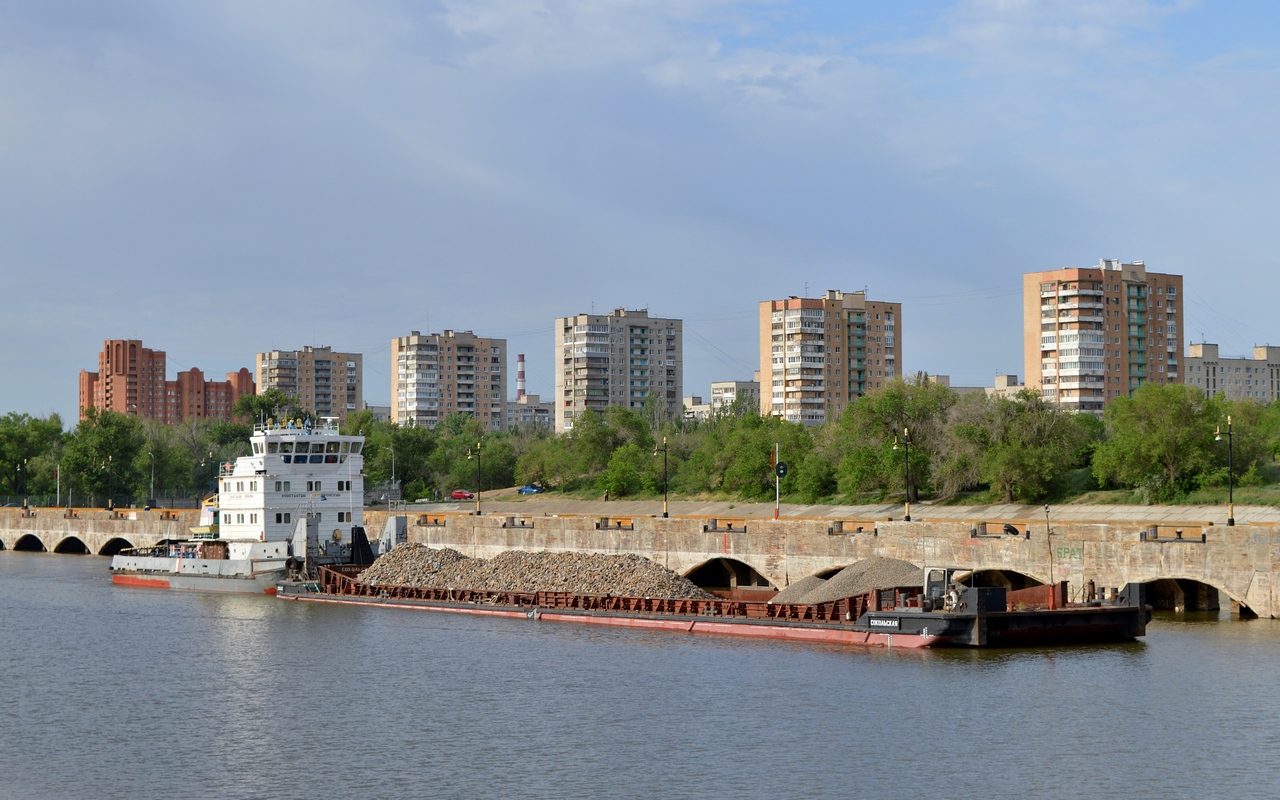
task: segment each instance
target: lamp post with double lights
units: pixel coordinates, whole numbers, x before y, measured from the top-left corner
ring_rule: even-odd
[[[904,496],[905,510],[904,521],[911,521],[910,510],[910,483],[909,460],[909,450],[911,443],[908,429],[904,426],[901,442],[901,447],[904,451]],[[901,448],[899,440],[895,437],[893,448],[895,451]]]
[[[474,458],[476,462],[477,474],[477,481],[475,497],[476,505],[476,516],[481,515],[481,442],[477,442],[474,451]],[[468,449],[467,454],[468,460],[471,460],[473,456],[472,450]]]
[[[668,450],[667,439],[664,435],[661,448],[655,444],[653,455],[655,458],[661,451],[663,458],[663,487],[664,491],[663,514],[663,518],[668,518]]]
[[[1227,430],[1223,432],[1220,425],[1215,431],[1215,441],[1221,441],[1225,435],[1228,443],[1228,475],[1229,505],[1227,526],[1235,526],[1233,496],[1233,442],[1232,419],[1228,415],[1227,420]]]

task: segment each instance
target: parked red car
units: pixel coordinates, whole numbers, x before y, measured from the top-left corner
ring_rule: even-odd
[[[468,490],[460,489],[454,489],[451,494],[452,499],[457,500],[467,500],[474,499],[474,494]]]

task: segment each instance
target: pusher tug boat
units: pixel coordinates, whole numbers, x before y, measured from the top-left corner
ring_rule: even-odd
[[[250,441],[252,453],[220,466],[217,495],[206,499],[189,539],[164,540],[153,546],[122,551],[111,560],[110,570],[114,584],[138,587],[236,593],[275,594],[277,582],[286,576],[290,566],[305,562],[330,565],[372,562],[373,553],[363,531],[363,436],[341,435],[335,419],[327,418],[317,425],[295,421],[255,425]]]

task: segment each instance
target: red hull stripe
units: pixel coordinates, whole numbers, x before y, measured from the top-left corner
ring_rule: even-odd
[[[117,573],[112,576],[113,583],[119,585],[148,588],[170,589],[170,584],[167,579],[149,578],[145,578],[137,576]]]
[[[921,648],[946,642],[942,637],[856,631],[847,629],[830,629],[760,624],[750,624],[683,619],[662,619],[605,615],[566,614],[543,609],[515,610],[488,609],[340,599],[332,597],[286,595],[284,599],[304,601],[404,609],[435,612],[513,618],[528,618],[533,610],[537,619],[550,622],[561,622],[749,637],[788,641],[810,642],[879,647]]]

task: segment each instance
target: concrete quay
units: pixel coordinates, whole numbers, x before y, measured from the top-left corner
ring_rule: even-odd
[[[1077,595],[1089,580],[1100,588],[1120,587],[1129,582],[1147,582],[1154,605],[1185,610],[1217,610],[1221,591],[1236,612],[1280,617],[1280,515],[1273,507],[1236,507],[1236,527],[1226,527],[1223,507],[1052,506],[1047,525],[1043,507],[914,505],[913,522],[902,521],[902,506],[784,506],[782,518],[773,521],[771,504],[671,503],[671,518],[661,518],[661,502],[583,502],[539,498],[532,501],[484,502],[481,517],[468,502],[415,507],[394,513],[407,518],[410,540],[486,558],[511,549],[641,554],[708,587],[778,589],[810,575],[826,575],[869,556],[888,556],[923,566],[949,566],[972,571],[978,583],[1012,586],[1068,580]],[[0,545],[5,549],[103,554],[185,536],[197,512],[79,510],[71,517],[62,509],[4,509],[0,511]],[[365,511],[365,526],[371,538],[379,535],[386,523],[387,511]]]

